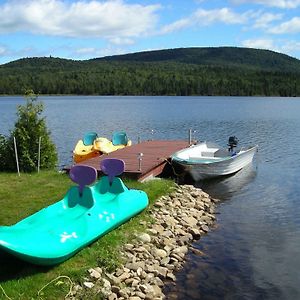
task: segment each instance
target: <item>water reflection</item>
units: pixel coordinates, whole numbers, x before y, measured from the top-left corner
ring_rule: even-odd
[[[243,187],[253,181],[257,173],[257,165],[252,163],[251,163],[238,172],[232,175],[227,176],[209,180],[201,181],[194,183],[194,186],[200,188],[204,190],[213,197],[222,200],[229,200],[234,195],[235,195],[241,191]]]

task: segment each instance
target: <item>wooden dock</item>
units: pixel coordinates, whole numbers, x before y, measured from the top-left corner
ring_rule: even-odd
[[[125,164],[125,169],[124,176],[141,181],[160,175],[168,162],[167,161],[173,153],[184,148],[188,147],[188,142],[180,140],[176,141],[164,140],[154,140],[152,141],[147,141],[124,148],[111,153],[80,162],[79,164],[91,166],[97,169],[98,173],[101,173],[100,166],[100,161],[106,158],[116,158],[124,160]]]

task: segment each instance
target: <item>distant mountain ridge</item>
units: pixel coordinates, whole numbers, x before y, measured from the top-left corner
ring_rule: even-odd
[[[218,66],[233,67],[241,67],[254,68],[262,70],[275,71],[286,71],[291,72],[293,71],[300,72],[300,60],[291,57],[287,55],[268,50],[234,47],[210,47],[200,48],[196,47],[194,48],[182,48],[147,51],[129,54],[109,56],[101,58],[92,59],[91,61],[100,60],[104,61],[143,62],[177,62],[189,64]]]
[[[0,94],[22,94],[24,90],[29,88],[42,94],[116,95],[231,95],[250,96],[254,95],[277,96],[300,96],[300,60],[287,55],[268,50],[232,47],[211,47],[209,48],[183,48],[147,51],[135,53],[83,60],[75,60],[50,57],[41,57],[25,58],[0,65]]]

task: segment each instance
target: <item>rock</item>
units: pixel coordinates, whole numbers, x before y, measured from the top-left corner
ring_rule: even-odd
[[[145,233],[143,233],[139,235],[138,238],[138,239],[144,243],[149,243],[151,242],[151,238],[149,234]]]
[[[84,282],[83,285],[88,288],[90,289],[94,287],[94,283],[90,282]]]
[[[157,249],[157,247],[154,251],[154,255],[159,258],[165,258],[167,256],[167,252],[166,251],[162,249]]]
[[[163,278],[166,278],[167,272],[168,274],[168,269],[166,267],[158,266],[156,267],[155,268],[156,273],[157,271],[157,275]]]
[[[113,293],[112,293],[108,296],[108,300],[114,300],[118,299],[117,294]]]
[[[202,225],[201,228],[204,232],[208,232],[209,231],[209,227],[206,225]]]
[[[95,279],[100,279],[101,277],[101,273],[98,271],[92,268],[91,267],[88,271],[90,275],[90,277],[94,278]],[[102,273],[102,269],[99,268],[101,271]]]
[[[188,251],[188,247],[186,246],[183,246],[175,248],[172,252],[172,254],[176,254],[175,253],[181,256],[186,254]]]
[[[206,254],[204,252],[200,250],[193,247],[192,246],[191,251],[195,254],[200,256],[204,256]]]
[[[106,272],[106,275],[111,284],[118,285],[121,283],[120,279],[112,274],[107,274]]]
[[[135,292],[135,295],[142,299],[143,299],[147,296],[143,293],[144,292],[139,291]]]
[[[98,280],[102,278],[103,287],[100,290],[108,300],[122,299],[143,300],[157,300],[164,299],[162,288],[164,284],[163,280],[167,280],[176,281],[175,271],[179,270],[182,266],[184,259],[193,240],[200,238],[201,235],[209,231],[209,226],[215,222],[215,207],[214,200],[201,190],[188,185],[177,186],[177,188],[168,196],[164,196],[156,201],[150,211],[150,215],[156,221],[145,232],[136,235],[136,240],[126,244],[122,249],[122,257],[126,261],[125,266],[120,267],[113,274],[102,274],[102,268],[92,268],[88,270],[91,278]],[[95,287],[88,277],[84,283],[85,287],[90,288]],[[202,251],[191,247],[192,252],[197,255],[203,255]],[[139,224],[148,225],[144,220]]]
[[[189,227],[193,227],[197,225],[198,221],[198,220],[193,217],[189,216],[185,216],[187,217],[183,217],[183,221],[186,222],[186,223]]]
[[[145,262],[143,261],[138,261],[140,262],[128,263],[124,266],[127,266],[125,267],[131,270],[136,271],[140,268],[144,269],[145,267]]]
[[[189,232],[192,236],[193,238],[197,240],[198,239],[202,236],[201,235],[200,231],[196,228],[191,228],[189,231]]]
[[[103,278],[102,277],[102,282],[103,286],[101,290],[102,293],[107,296],[111,294],[111,284],[107,279]]]
[[[126,299],[130,298],[129,297],[129,289],[127,288],[122,288],[124,289],[120,289],[118,295],[120,295],[120,296],[125,298]]]
[[[130,273],[129,272],[125,272],[119,276],[118,279],[121,283],[122,282],[126,280],[126,279],[131,277]]]
[[[120,288],[121,287],[113,285],[111,288],[111,291],[116,294],[119,294]]]
[[[172,281],[176,281],[176,278],[174,274],[170,272],[168,272],[166,277],[167,279],[171,279]]]

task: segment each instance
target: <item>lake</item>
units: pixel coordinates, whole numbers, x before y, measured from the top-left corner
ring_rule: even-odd
[[[185,267],[177,275],[176,285],[168,284],[165,289],[168,299],[300,299],[300,186],[299,182],[300,166],[300,98],[224,97],[118,97],[77,96],[47,97],[41,96],[40,100],[44,100],[46,120],[59,153],[59,166],[68,165],[72,160],[72,151],[77,141],[87,131],[97,131],[100,136],[110,137],[114,130],[125,130],[132,141],[151,139],[188,139],[188,130],[192,127],[194,139],[214,141],[226,147],[229,136],[238,136],[241,145],[259,144],[259,151],[253,164],[233,176],[211,181],[194,183],[222,202],[218,205],[216,228],[199,241],[195,242],[193,246],[204,252],[201,256],[189,253]],[[25,102],[21,97],[0,97],[0,133],[7,134],[13,127],[16,116],[16,105]]]

